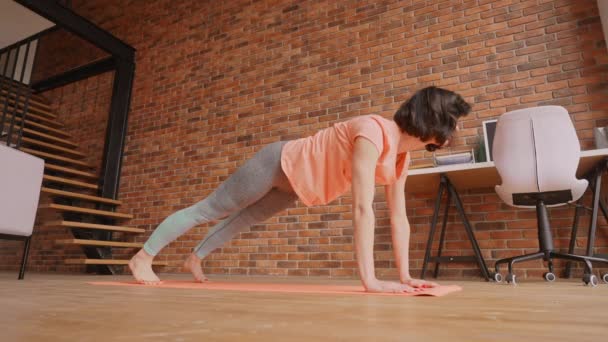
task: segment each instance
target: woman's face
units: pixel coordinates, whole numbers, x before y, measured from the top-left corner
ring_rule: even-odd
[[[448,138],[443,144],[439,144],[434,138],[430,143],[425,145],[425,149],[430,152],[433,152],[444,147],[449,145],[450,140]],[[456,125],[455,131],[459,131],[459,127],[457,126]]]
[[[445,140],[447,141],[442,145],[441,145],[434,143],[427,144],[425,145],[425,149],[430,152],[433,152],[439,149],[440,149],[448,144],[449,140]]]

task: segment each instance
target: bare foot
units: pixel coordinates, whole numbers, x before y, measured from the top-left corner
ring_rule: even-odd
[[[152,269],[152,261],[154,257],[145,252],[142,248],[129,262],[129,267],[134,277],[138,283],[148,285],[157,285],[161,283],[160,279],[156,275]]]
[[[184,267],[190,271],[193,275],[195,279],[196,282],[204,282],[208,281],[208,279],[203,273],[201,265],[201,261],[195,254],[191,254],[185,262]]]

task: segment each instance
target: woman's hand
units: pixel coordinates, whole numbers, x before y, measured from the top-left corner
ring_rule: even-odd
[[[440,285],[434,282],[428,281],[427,281],[420,279],[408,278],[410,279],[402,280],[401,283],[409,286],[415,288],[430,288],[437,287]]]
[[[409,293],[418,291],[420,290],[406,284],[401,284],[397,282],[374,280],[375,281],[368,282],[365,286],[367,292],[384,293]]]

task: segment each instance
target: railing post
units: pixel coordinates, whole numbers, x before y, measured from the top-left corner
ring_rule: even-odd
[[[29,101],[29,91],[25,88],[25,84],[23,82],[28,61],[30,49],[30,45],[29,41],[26,45],[25,52],[21,66],[21,68],[13,105],[13,113],[7,134],[7,142],[9,145],[12,140],[12,136],[15,124],[15,117],[17,116],[19,108],[19,102],[21,97],[21,93],[25,92],[23,100],[22,116],[21,119],[22,124],[26,120],[27,112]],[[21,130],[17,130],[17,137],[18,141],[15,143],[15,148],[19,149],[21,140],[22,132]],[[16,48],[17,53],[16,57],[17,61],[19,58],[20,52],[22,45]]]
[[[14,83],[15,83],[13,79],[16,66],[18,58],[18,48],[14,50],[15,54],[14,60],[12,64],[12,68],[11,68],[3,73],[2,77],[7,77],[6,95],[2,89],[0,92],[5,96],[3,109],[2,112],[2,117],[0,121],[0,126],[3,132],[5,125],[7,116],[9,116],[8,110],[11,94],[13,90]],[[8,50],[8,60],[7,64],[10,63],[10,58],[13,52]],[[7,139],[6,141],[8,146],[10,147],[10,141],[7,133]],[[7,71],[10,73],[10,77],[6,76]]]

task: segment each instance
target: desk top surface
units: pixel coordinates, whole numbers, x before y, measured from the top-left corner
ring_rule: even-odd
[[[445,173],[449,178],[451,183],[459,190],[465,189],[486,188],[490,188],[501,183],[500,178],[493,162],[484,162],[480,163],[473,163],[446,165],[437,167],[409,170],[408,177],[405,187],[406,192],[412,193],[429,192],[435,192],[438,188],[440,174]],[[587,172],[598,162],[602,159],[608,156],[608,148],[606,149],[600,149],[581,151],[579,165],[577,171],[577,176],[579,177]]]

